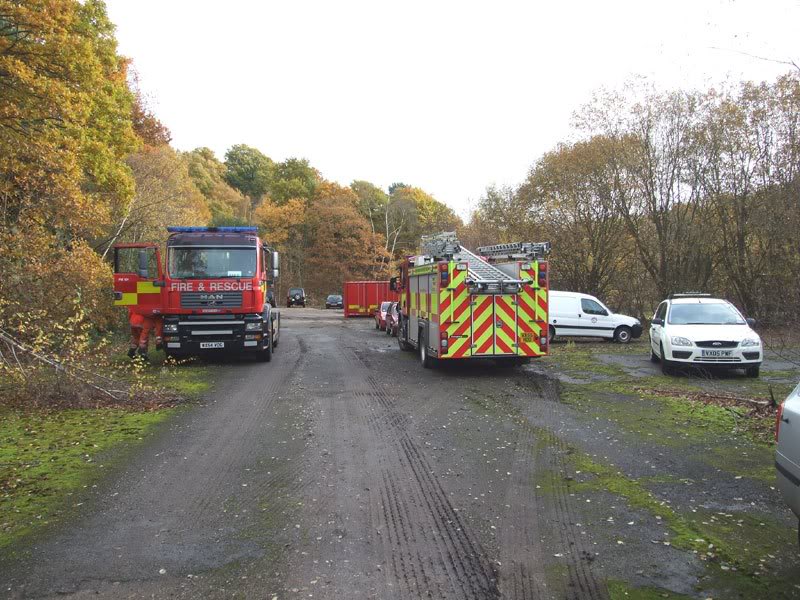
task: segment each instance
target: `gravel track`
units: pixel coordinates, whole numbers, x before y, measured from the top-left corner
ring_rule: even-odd
[[[424,371],[413,354],[398,351],[395,340],[373,331],[370,321],[343,321],[338,311],[284,309],[281,344],[269,365],[247,361],[213,365],[216,387],[205,401],[178,414],[135,450],[125,465],[88,493],[71,524],[46,533],[0,561],[0,589],[10,597],[191,598],[424,598],[492,599],[607,598],[605,586],[594,565],[588,539],[576,525],[575,502],[565,484],[558,484],[545,496],[535,488],[540,470],[562,472],[565,447],[557,436],[535,425],[538,419],[553,420],[558,402],[555,388],[540,376],[486,365]],[[483,403],[484,398],[511,390],[524,400],[530,414],[499,410]]]

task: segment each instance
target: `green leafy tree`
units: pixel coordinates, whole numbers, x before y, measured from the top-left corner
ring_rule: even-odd
[[[251,208],[255,208],[260,202],[263,196],[268,192],[273,181],[275,165],[271,159],[258,150],[243,144],[232,146],[225,154],[225,163],[226,169],[225,178],[228,184],[242,193],[250,200]]]
[[[273,180],[270,186],[269,194],[272,199],[279,204],[284,203],[293,198],[311,199],[321,178],[318,172],[310,166],[306,159],[289,158],[285,161],[275,164],[273,172]]]
[[[183,155],[188,167],[188,172],[194,183],[206,199],[211,215],[211,224],[219,226],[224,225],[245,225],[249,207],[249,201],[242,193],[229,185],[225,179],[226,171],[226,166],[220,162],[209,148],[199,148]]]

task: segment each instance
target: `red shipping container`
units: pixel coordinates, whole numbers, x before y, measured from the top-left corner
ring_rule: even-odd
[[[363,316],[372,316],[383,301],[399,301],[398,293],[389,290],[389,281],[350,281],[344,283],[343,292],[344,317]]]

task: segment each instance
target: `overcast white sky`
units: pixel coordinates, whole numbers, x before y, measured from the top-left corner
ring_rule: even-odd
[[[519,184],[540,154],[568,137],[571,116],[600,86],[619,87],[633,75],[644,75],[661,87],[705,87],[724,80],[770,80],[791,68],[740,53],[800,62],[800,0],[645,0],[440,2],[408,0],[403,2],[306,0],[277,2],[248,0],[106,0],[122,53],[132,58],[155,113],[172,131],[174,145],[183,151],[207,145],[221,158],[233,143],[251,144],[278,161],[293,156],[306,158],[327,178],[345,185],[362,178],[385,188],[395,180],[419,186],[465,215],[489,184]]]

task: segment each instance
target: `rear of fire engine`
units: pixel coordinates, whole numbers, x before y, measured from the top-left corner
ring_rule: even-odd
[[[269,361],[278,342],[280,329],[280,313],[267,301],[268,287],[277,279],[279,272],[279,256],[258,237],[256,227],[167,227],[170,234],[166,246],[166,260],[163,264],[157,244],[120,244],[114,248],[115,284],[115,305],[134,307],[134,311],[162,317],[165,352],[177,356],[207,354],[253,353],[260,360]]]
[[[478,248],[476,254],[461,246],[453,232],[423,237],[422,254],[408,259],[401,267],[400,276],[392,279],[392,288],[400,293],[400,323],[398,342],[402,350],[416,350],[424,367],[428,368],[439,360],[490,359],[505,363],[522,364],[535,357],[546,355],[548,351],[548,264],[545,258],[550,250],[550,243],[514,243]]]

